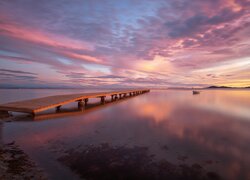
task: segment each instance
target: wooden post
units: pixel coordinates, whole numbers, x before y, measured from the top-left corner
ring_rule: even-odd
[[[114,95],[111,95],[111,101],[115,100],[114,99]]]
[[[122,95],[123,94],[119,94],[119,98],[121,99]]]
[[[85,100],[84,98],[85,105],[86,107],[89,99],[87,97]]]
[[[105,96],[101,96],[101,103],[104,104],[105,102]]]
[[[5,118],[5,117],[9,117],[11,115],[7,112],[9,111],[0,110],[0,117]]]
[[[79,108],[83,107],[84,103],[83,104],[83,100],[79,100],[78,103],[78,108]]]
[[[61,105],[60,105],[56,107],[56,111],[60,111]]]

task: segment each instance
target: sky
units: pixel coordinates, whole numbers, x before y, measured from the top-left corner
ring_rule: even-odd
[[[0,87],[70,87],[74,88],[83,87],[119,88],[142,87],[205,87],[213,85],[241,87],[250,86],[250,0],[129,0],[32,0],[0,0]]]

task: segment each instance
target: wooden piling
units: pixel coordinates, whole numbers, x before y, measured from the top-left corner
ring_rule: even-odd
[[[9,117],[10,115],[8,111],[5,111],[1,110],[0,113],[0,117],[3,118]]]
[[[101,103],[104,104],[105,102],[105,96],[101,96]]]
[[[86,107],[89,99],[87,97],[85,100],[84,98],[85,105]]]
[[[61,107],[61,105],[57,106],[56,107],[56,111],[60,111]]]
[[[84,105],[83,100],[79,100],[78,103],[78,108],[85,106]]]

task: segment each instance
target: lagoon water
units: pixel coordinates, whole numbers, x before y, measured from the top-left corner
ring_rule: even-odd
[[[41,167],[50,179],[78,179],[82,178],[91,179],[163,179],[170,177],[169,179],[224,179],[233,180],[237,179],[244,180],[250,179],[250,90],[202,90],[201,94],[193,95],[191,90],[154,90],[149,93],[102,105],[79,111],[75,109],[76,103],[63,107],[64,113],[56,114],[50,111],[50,115],[42,115],[36,119],[20,114],[15,114],[12,122],[4,122],[0,124],[0,137],[2,142],[7,143],[14,141],[40,167]],[[38,90],[21,90],[16,89],[12,90],[0,90],[0,103],[59,94],[69,94],[82,92],[82,90]]]

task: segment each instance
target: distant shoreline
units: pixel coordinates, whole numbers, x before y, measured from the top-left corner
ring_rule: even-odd
[[[83,88],[79,87],[78,88],[62,87],[36,87],[38,88],[32,87],[0,87],[0,89],[21,89],[19,90],[28,89],[54,89],[63,90],[61,89],[70,90],[94,90],[92,89],[99,90],[108,90],[125,89],[133,89],[131,88],[100,88],[96,87],[98,88],[91,87],[93,88],[87,87]],[[175,90],[177,89],[182,90],[186,90],[201,89],[199,90],[206,89],[250,89],[250,86],[244,87],[238,87],[220,86],[210,86],[208,87],[193,88],[183,87],[174,87],[158,88],[146,87],[154,90],[169,90],[173,89]]]
[[[235,87],[221,86],[210,86],[205,89],[246,89],[250,88],[250,86],[246,87]]]
[[[209,86],[209,87],[193,88],[177,87],[161,88],[151,88],[151,90],[199,90],[214,89],[240,89],[238,90],[250,89],[250,87],[235,87],[219,86]]]

